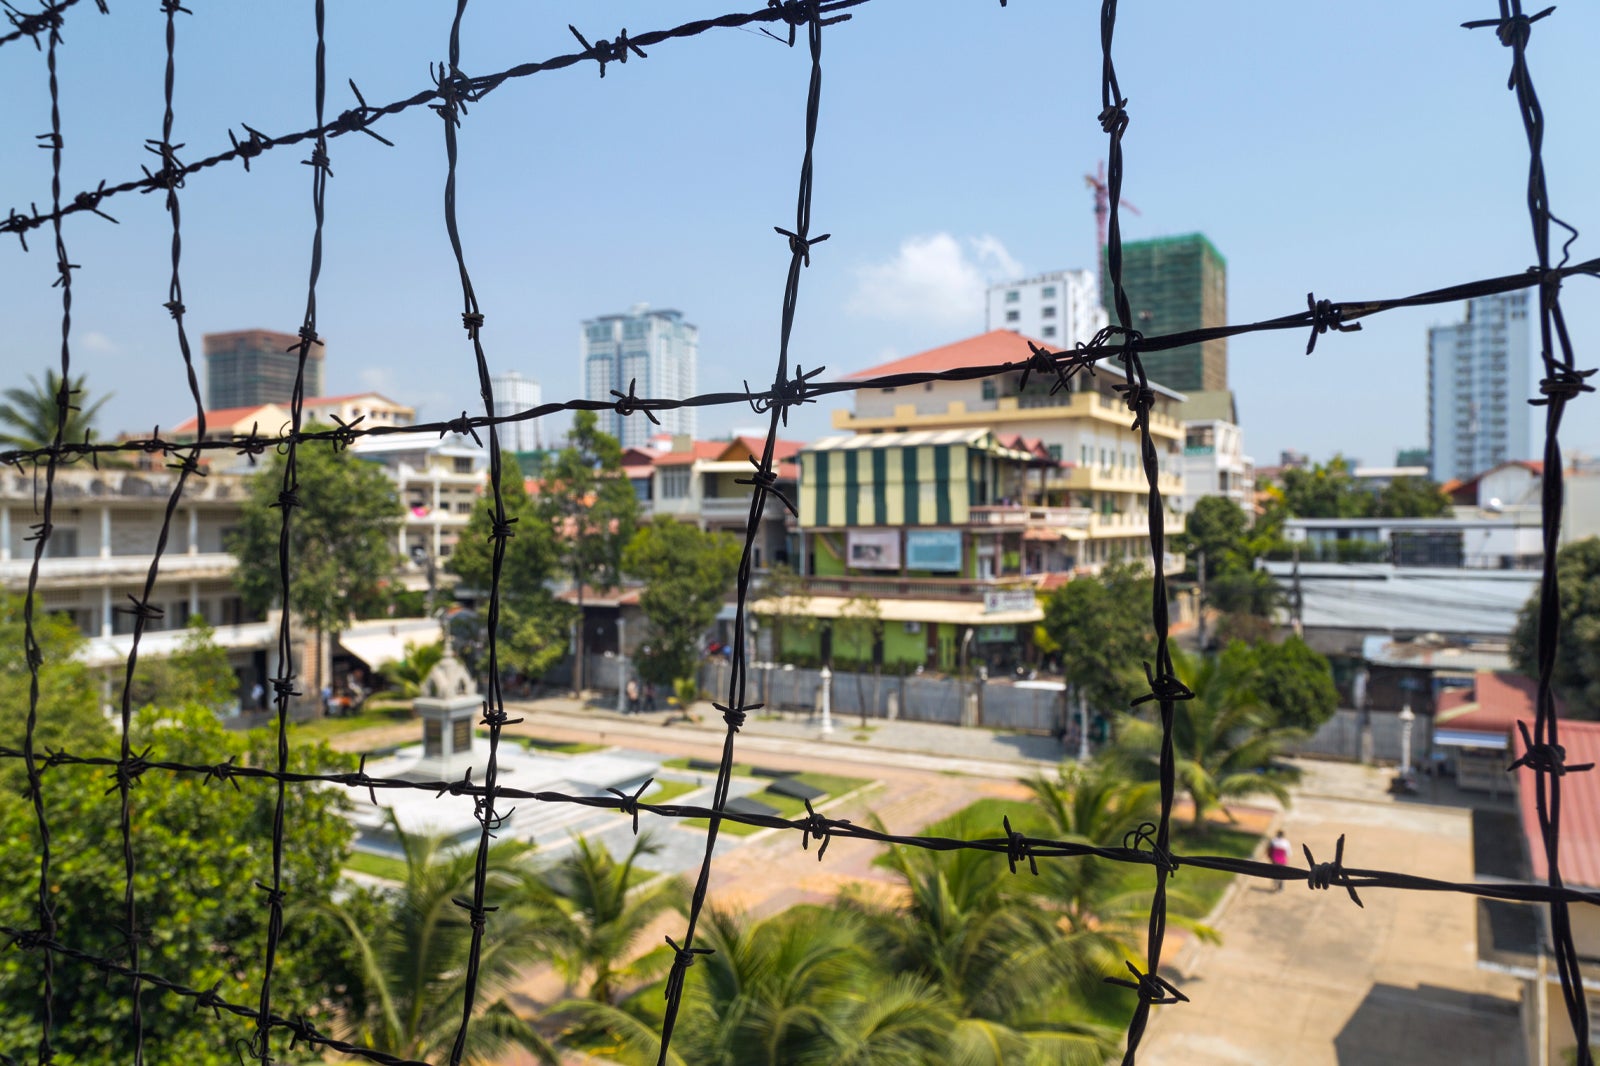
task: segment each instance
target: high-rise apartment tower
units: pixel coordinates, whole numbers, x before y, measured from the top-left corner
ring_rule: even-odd
[[[1131,303],[1132,327],[1147,335],[1170,334],[1198,328],[1221,326],[1227,324],[1226,260],[1203,234],[1194,234],[1123,243],[1123,286]],[[1173,389],[1189,393],[1227,389],[1227,340],[1220,339],[1142,355],[1142,362],[1148,377]],[[1101,300],[1114,322],[1116,316],[1108,281]]]
[[[299,337],[263,329],[203,334],[203,348],[206,364],[206,402],[209,409],[247,407],[270,403],[286,405],[291,401],[298,368]],[[307,397],[322,396],[324,351],[321,345],[311,345],[306,362],[303,395]]]
[[[513,371],[491,378],[494,400],[495,417],[507,417],[538,406],[542,403],[542,389],[539,382],[524,377]],[[502,447],[510,452],[527,452],[535,450],[540,446],[537,419],[500,424],[497,431]]]
[[[651,310],[647,304],[637,304],[626,314],[600,316],[582,323],[586,398],[614,403],[613,391],[626,394],[632,381],[639,399],[686,399],[695,393],[699,331],[676,310]],[[616,437],[624,447],[642,446],[655,434],[695,434],[695,413],[692,408],[654,412],[662,425],[656,426],[641,414],[625,418],[614,411],[599,411],[599,429]]]
[[[986,311],[987,331],[1003,329],[1048,342],[1053,348],[1064,349],[1089,342],[1106,323],[1106,315],[1099,303],[1097,281],[1093,272],[1085,270],[1062,270],[991,286],[987,290]]]
[[[1532,459],[1528,397],[1529,390],[1530,342],[1527,292],[1519,291],[1470,299],[1464,322],[1429,329],[1429,385],[1428,420],[1432,478],[1438,482],[1469,478],[1505,461]]]

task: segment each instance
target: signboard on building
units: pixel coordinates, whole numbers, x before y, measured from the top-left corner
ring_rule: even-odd
[[[899,570],[900,566],[899,530],[854,531],[847,532],[847,566],[864,569]]]
[[[984,591],[984,613],[994,613],[1033,610],[1036,606],[1036,598],[1032,589],[990,589]]]
[[[1017,636],[1017,626],[1010,624],[1003,625],[978,625],[976,639],[978,643],[1011,643],[1015,641]]]
[[[907,531],[905,550],[907,569],[940,572],[960,572],[962,560],[961,533],[953,530]]]

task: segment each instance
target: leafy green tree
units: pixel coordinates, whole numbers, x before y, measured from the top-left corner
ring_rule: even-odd
[[[157,705],[170,706],[200,705],[218,711],[239,699],[239,681],[229,661],[227,651],[215,643],[214,630],[200,615],[190,617],[180,647],[170,657],[159,659],[144,655],[138,661],[132,693],[133,706]]]
[[[664,912],[687,905],[689,892],[681,878],[663,878],[646,885],[652,876],[635,865],[640,856],[657,854],[662,846],[647,834],[637,838],[628,854],[619,864],[604,847],[577,836],[572,848],[545,876],[568,922],[554,950],[555,963],[571,988],[588,976],[585,998],[604,1003],[614,1003],[622,985],[658,975],[672,961],[664,945],[635,958],[636,945],[642,933]]]
[[[316,633],[319,652],[313,680],[317,689],[322,687],[320,650],[325,636],[335,636],[366,607],[382,601],[384,581],[394,572],[397,560],[393,546],[403,510],[393,485],[377,466],[317,441],[297,447],[298,506],[292,508],[289,550],[291,607]],[[279,508],[286,457],[276,453],[252,480],[238,526],[226,547],[239,560],[234,579],[244,603],[260,612],[281,605],[279,542],[283,511]]]
[[[913,1066],[945,1060],[950,1019],[934,989],[916,975],[886,975],[855,915],[803,906],[763,921],[750,921],[713,907],[705,912],[696,943],[713,949],[690,970],[668,1060],[674,1066]],[[660,992],[652,985],[614,1007],[586,1000],[563,1003],[557,1017],[565,1023],[564,1039],[622,1064],[656,1063],[659,1050]]]
[[[624,571],[643,582],[639,603],[647,619],[647,649],[639,654],[639,672],[644,678],[658,684],[668,684],[693,676],[700,639],[715,619],[738,572],[741,544],[725,533],[709,533],[667,516],[659,516],[650,524],[640,528],[625,549],[622,562]]]
[[[1557,569],[1560,586],[1559,636],[1552,678],[1553,691],[1565,704],[1566,712],[1575,717],[1590,719],[1600,716],[1600,538],[1591,537],[1562,546],[1557,555]],[[1530,678],[1538,678],[1537,628],[1541,597],[1537,589],[1520,611],[1512,636],[1511,655],[1514,666]]]
[[[1185,554],[1191,569],[1198,567],[1202,551],[1205,559],[1205,575],[1209,580],[1223,573],[1248,569],[1252,560],[1246,553],[1248,517],[1239,505],[1224,497],[1208,496],[1199,499],[1185,518],[1185,531],[1177,545]]]
[[[599,430],[595,413],[581,410],[575,414],[567,445],[543,468],[536,508],[555,532],[566,573],[574,584],[580,617],[587,589],[606,590],[617,586],[623,567],[623,551],[632,539],[638,524],[638,502],[632,485],[621,468],[622,449],[615,438]],[[576,626],[574,687],[581,692],[584,686],[584,626]]]
[[[442,1061],[449,1056],[460,1023],[472,929],[468,914],[455,900],[471,898],[475,872],[475,851],[448,849],[440,837],[409,834],[390,823],[405,855],[406,879],[396,895],[375,900],[380,922],[364,920],[374,901],[367,897],[365,912],[347,900],[320,902],[311,910],[336,922],[355,950],[364,983],[361,996],[340,1016],[346,1040],[404,1058]],[[500,996],[525,968],[545,958],[561,915],[530,861],[532,844],[509,840],[490,849],[487,879],[489,906],[494,906],[481,947],[477,975],[477,1013],[468,1030],[467,1059],[475,1063],[491,1062],[513,1047],[528,1051],[543,1063],[556,1064],[557,1054],[543,1035]]]
[[[1341,455],[1335,455],[1327,464],[1313,464],[1307,468],[1289,468],[1282,473],[1283,502],[1290,516],[1302,518],[1350,518],[1371,516],[1376,504],[1376,498],[1356,481],[1351,463]]]
[[[382,675],[395,690],[395,694],[404,699],[412,699],[421,694],[423,684],[432,670],[443,657],[444,648],[442,640],[426,644],[406,643],[403,658],[384,665],[381,669]]]
[[[1151,656],[1155,637],[1151,620],[1152,581],[1140,563],[1112,562],[1097,575],[1075,579],[1056,589],[1045,602],[1043,627],[1060,647],[1066,680],[1075,687],[1098,709],[1109,711],[1126,707],[1144,682],[1140,664]]]
[[[883,638],[884,626],[881,609],[876,598],[858,593],[843,604],[838,618],[834,624],[835,633],[848,641],[855,654],[854,670],[861,726],[866,729],[868,703],[865,691],[865,676],[867,665],[871,665],[874,675],[874,701],[879,691],[878,677],[881,672],[881,655],[875,653]]]
[[[39,693],[34,750],[41,761],[48,749],[64,749],[92,753],[111,738],[111,725],[100,709],[100,698],[90,670],[75,658],[85,640],[65,614],[38,612],[34,618],[34,631],[40,652]],[[0,646],[8,652],[0,657],[0,745],[21,752],[27,727],[31,678],[24,649],[24,598],[0,592]],[[16,797],[26,785],[26,771],[21,759],[0,759],[0,793]]]
[[[759,598],[765,609],[761,615],[771,630],[771,657],[773,661],[785,661],[792,657],[786,649],[786,642],[791,637],[807,637],[818,630],[819,622],[812,611],[810,597],[804,579],[786,564],[781,562],[773,564],[760,579]]]
[[[1102,1063],[1114,1048],[1121,1033],[1074,1013],[1070,1004],[1108,972],[1104,938],[1092,930],[1066,930],[1056,914],[1030,897],[1032,877],[1014,878],[1005,873],[1003,855],[967,850],[940,852],[890,845],[884,860],[903,889],[903,902],[886,906],[847,890],[840,904],[866,918],[873,952],[890,971],[918,977],[941,995],[954,1019],[940,1060],[997,1066],[1012,1063]],[[994,831],[960,815],[937,825],[936,833],[966,839]]]
[[[46,370],[43,385],[30,374],[28,387],[12,387],[3,391],[4,402],[0,404],[0,446],[26,451],[50,445],[55,439],[60,413],[58,398],[62,379],[56,370]],[[72,397],[65,428],[61,435],[63,441],[78,443],[95,439],[93,421],[110,394],[89,403],[85,386],[85,378],[81,375],[71,380]]]
[[[275,789],[253,781],[234,786],[153,768],[141,774],[131,792],[131,836],[136,863],[134,889],[139,927],[146,931],[139,968],[239,1003],[254,1003],[265,942],[266,914],[263,895],[249,886],[270,880]],[[120,797],[103,767],[58,766],[44,774],[43,801],[50,820],[52,860],[49,892],[59,940],[91,954],[125,961]],[[130,982],[70,960],[58,959],[55,974],[53,1041],[60,1060],[91,1066],[130,1061],[132,1041]],[[294,844],[283,853],[284,892],[298,906],[331,900],[353,831],[342,791],[293,787],[286,793],[286,817]],[[276,963],[274,1011],[325,1026],[330,1011],[349,996],[356,968],[330,925],[311,919],[287,922]],[[162,706],[139,711],[130,740],[153,761],[211,764],[233,759],[242,765],[276,765],[275,738],[264,731],[244,735],[224,729],[210,708]],[[228,1066],[237,1062],[230,1042],[252,1034],[247,1025],[225,1015],[223,1023],[145,985],[143,1018],[150,1060]],[[0,801],[0,923],[35,929],[40,846],[31,805],[9,794]],[[0,954],[0,1047],[12,1052],[37,1043],[40,1033],[40,956],[32,951]],[[291,748],[288,769],[294,773],[354,770],[354,760],[319,745]],[[316,1057],[303,1049],[290,1056],[281,1035],[273,1048],[278,1061],[308,1061]],[[70,747],[80,753],[86,745],[76,737]]]
[[[1227,800],[1269,793],[1287,806],[1291,799],[1287,787],[1299,777],[1297,772],[1275,762],[1282,745],[1299,732],[1279,725],[1256,691],[1256,660],[1249,646],[1234,641],[1217,656],[1199,658],[1173,650],[1174,669],[1194,694],[1195,698],[1174,703],[1173,733],[1177,781],[1187,790],[1193,803],[1193,826],[1198,830],[1204,827],[1207,815]],[[1150,778],[1157,770],[1162,732],[1159,722],[1131,714],[1122,718],[1113,758]]]
[[[567,652],[568,630],[573,611],[553,597],[548,585],[562,569],[562,548],[548,514],[528,494],[515,458],[505,454],[502,458],[501,498],[508,519],[513,521],[502,564],[500,582],[501,601],[497,651],[500,663],[535,678],[557,664]],[[485,597],[493,582],[493,528],[495,515],[492,495],[486,494],[477,504],[447,565],[464,583]],[[480,610],[480,618],[486,626],[486,612]]]
[[[1452,517],[1454,513],[1451,501],[1438,484],[1425,478],[1402,477],[1393,480],[1379,492],[1374,511],[1376,517]]]
[[[1338,706],[1338,693],[1328,660],[1298,637],[1291,636],[1280,644],[1264,642],[1255,646],[1256,670],[1255,691],[1262,704],[1271,711],[1277,725],[1309,733],[1315,731],[1331,718]]]

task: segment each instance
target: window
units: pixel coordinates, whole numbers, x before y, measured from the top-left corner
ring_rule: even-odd
[[[1052,460],[1059,462],[1063,456],[1063,447],[1059,444],[1052,444],[1047,447],[1048,453]]]
[[[1015,303],[1019,301],[1020,297],[1019,291],[1015,290],[1008,290],[1005,295],[1005,303]]]
[[[1044,299],[1051,299],[1055,298],[1057,294],[1057,290],[1055,286],[1045,286],[1041,291],[1041,297]]]
[[[48,558],[70,558],[79,556],[78,543],[78,530],[69,528],[52,528],[50,535],[46,541],[45,546],[44,556]]]
[[[1056,337],[1057,333],[1057,328],[1054,326],[1045,326],[1042,330],[1043,338],[1050,339]]]
[[[994,400],[997,394],[996,385],[992,379],[984,379],[981,383],[981,397],[985,400]]]
[[[1020,321],[1020,312],[1015,310],[1010,310],[1006,312],[1005,320],[1009,323],[1014,323]]]
[[[690,470],[686,467],[672,467],[661,470],[660,474],[662,498],[667,499],[685,498],[689,493],[690,481]]]
[[[895,388],[893,387],[882,388],[881,392],[884,394],[891,394],[895,392]]]
[[[473,465],[473,461],[471,457],[455,457],[453,460],[453,472],[460,474],[468,474],[472,473]]]
[[[1041,316],[1046,319],[1055,318],[1057,313],[1057,309],[1055,305],[1044,305],[1041,310]]]

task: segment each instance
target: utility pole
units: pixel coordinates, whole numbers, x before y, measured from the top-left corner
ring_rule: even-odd
[[[1206,650],[1206,618],[1205,614],[1206,602],[1206,562],[1205,551],[1202,547],[1197,553],[1198,557],[1197,567],[1199,596],[1198,613],[1198,638],[1199,648],[1202,653]]]

